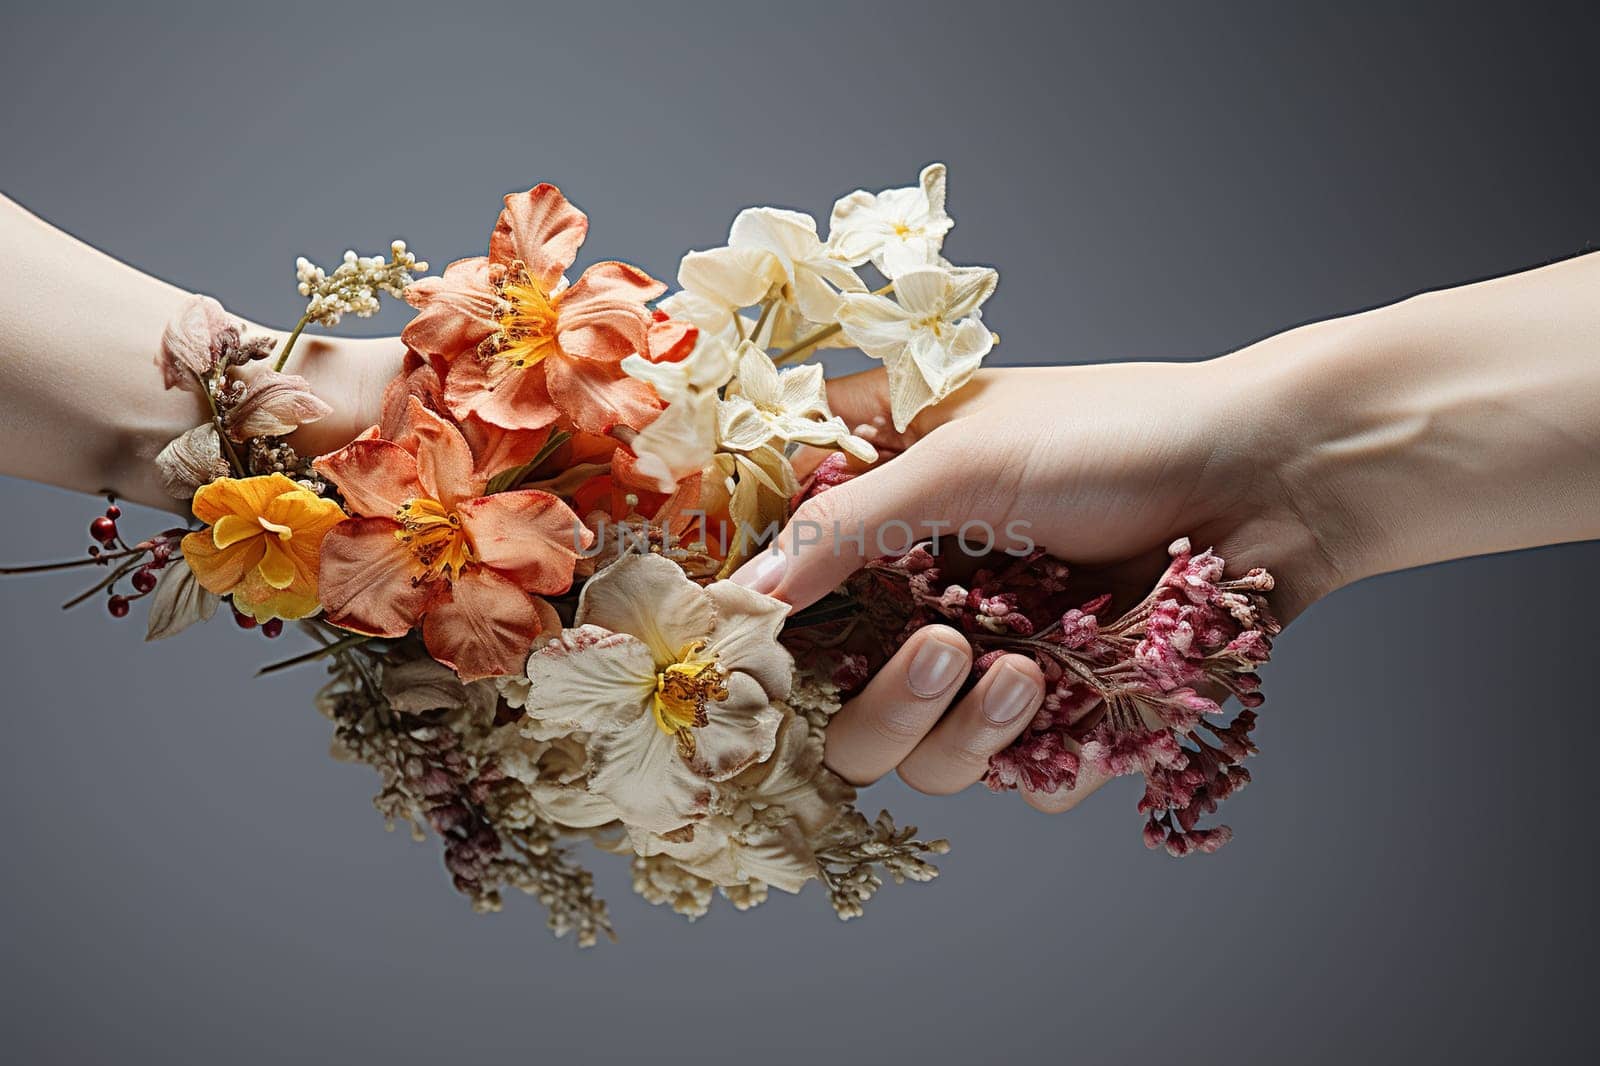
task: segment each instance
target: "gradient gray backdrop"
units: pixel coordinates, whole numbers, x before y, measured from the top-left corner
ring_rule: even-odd
[[[0,585],[0,810],[0,1058],[17,1063],[636,1061],[664,1063],[1587,1061],[1593,985],[1594,612],[1600,544],[1464,562],[1362,583],[1318,606],[1292,628],[1269,672],[1254,785],[1227,809],[1238,839],[1221,855],[1176,862],[1142,848],[1128,780],[1071,816],[1050,818],[982,792],[931,800],[888,782],[866,797],[956,844],[937,884],[886,889],[865,920],[842,926],[815,892],[740,916],[723,904],[694,927],[631,896],[622,862],[599,857],[623,943],[584,954],[547,936],[531,900],[479,918],[452,892],[435,848],[381,832],[370,771],[327,759],[328,726],[310,707],[315,671],[250,681],[253,667],[286,649],[223,623],[145,647],[141,621],[56,610],[76,583],[59,577]],[[293,321],[293,257],[379,249],[397,232],[436,264],[481,250],[501,193],[545,179],[560,183],[594,218],[586,258],[626,257],[669,279],[683,249],[717,243],[738,207],[767,202],[822,214],[845,191],[908,183],[931,158],[951,164],[952,257],[1002,268],[990,319],[1005,338],[997,363],[1206,357],[1303,321],[1575,253],[1600,238],[1594,14],[1514,5],[1357,12],[1358,5],[1096,5],[1050,13],[1042,4],[471,5],[152,7],[81,3],[0,15],[0,187],[37,213],[134,264],[267,322]],[[0,556],[18,561],[77,553],[94,501],[11,480],[0,484]],[[353,330],[397,330],[399,311]]]

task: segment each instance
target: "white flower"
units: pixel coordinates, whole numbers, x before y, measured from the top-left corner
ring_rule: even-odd
[[[660,491],[669,491],[677,482],[701,470],[710,461],[717,448],[717,418],[718,392],[732,377],[736,359],[731,348],[717,336],[702,331],[691,354],[679,362],[654,363],[638,355],[629,355],[620,363],[625,374],[650,384],[669,406],[637,436],[630,447],[638,458],[637,472],[655,480]]]
[[[870,260],[891,280],[909,270],[928,265],[945,265],[940,255],[943,238],[955,224],[945,210],[946,167],[941,163],[932,163],[922,170],[918,187],[885,190],[875,194],[859,190],[835,202],[830,222],[829,251],[834,257],[855,267]]]
[[[689,254],[682,260],[678,277],[681,286],[707,304],[696,311],[720,332],[721,320],[710,317],[707,307],[731,315],[737,310],[771,299],[776,301],[758,342],[784,345],[811,326],[834,322],[841,292],[864,292],[866,286],[848,266],[829,255],[819,239],[815,220],[802,213],[772,208],[753,208],[740,212],[730,228],[728,246]]]
[[[669,856],[688,872],[725,888],[757,882],[794,893],[818,873],[812,842],[820,838],[854,796],[854,789],[823,768],[822,734],[810,729],[805,719],[791,714],[785,722],[773,757],[721,789],[715,809],[708,818],[695,824],[688,839],[670,839],[637,830],[631,834],[636,852],[642,856]]]
[[[736,379],[718,408],[720,449],[747,453],[778,439],[784,442],[838,448],[863,461],[874,462],[878,454],[870,443],[852,434],[842,419],[830,413],[822,367],[814,363],[780,372],[766,353],[753,344],[747,343],[739,350]]]
[[[993,345],[993,337],[981,321],[980,306],[994,291],[999,280],[996,270],[983,267],[921,267],[895,279],[895,299],[869,294],[847,294],[838,316],[844,335],[865,353],[886,363],[895,429],[903,432],[919,411],[945,398],[969,380]]]
[[[574,625],[530,657],[527,714],[543,732],[555,727],[589,734],[590,791],[613,802],[627,825],[660,833],[679,831],[710,812],[715,783],[728,780],[771,757],[783,711],[772,702],[786,695],[792,680],[792,659],[776,639],[788,610],[785,604],[725,580],[702,589],[670,561],[654,554],[626,556],[583,585]]]

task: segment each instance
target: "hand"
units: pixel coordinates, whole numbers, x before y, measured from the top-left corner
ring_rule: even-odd
[[[1284,578],[1272,600],[1285,621],[1340,583],[1339,571],[1306,523],[1275,461],[1289,454],[1275,436],[1283,430],[1259,412],[1267,407],[1256,356],[1190,364],[1137,364],[988,370],[949,402],[924,413],[904,436],[888,431],[887,400],[881,371],[835,380],[829,401],[849,425],[865,425],[885,456],[877,467],[804,503],[770,550],[745,565],[734,578],[803,608],[833,589],[874,554],[877,530],[908,523],[923,540],[932,529],[947,538],[960,523],[981,522],[985,530],[1024,529],[1033,540],[1070,563],[1097,567],[1111,582],[1147,589],[1167,563],[1166,545],[1184,534],[1246,568],[1263,564]],[[831,723],[827,736],[828,766],[853,783],[866,784],[893,770],[920,792],[956,792],[981,779],[991,755],[1005,747],[1024,729],[1045,695],[1038,665],[1024,655],[1006,655],[951,707],[972,662],[972,649],[955,629],[932,625],[916,633]],[[1024,796],[1037,809],[1058,812],[1076,804],[1095,784],[1087,781],[1075,791]],[[1332,323],[1275,341],[1298,350],[1339,343]],[[898,531],[884,538],[900,547],[904,534]]]

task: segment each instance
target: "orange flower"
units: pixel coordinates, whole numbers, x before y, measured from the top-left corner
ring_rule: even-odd
[[[637,268],[618,262],[595,263],[569,288],[562,281],[587,233],[588,219],[553,186],[544,183],[525,193],[508,195],[490,240],[489,255],[452,262],[441,277],[420,279],[406,289],[406,299],[420,311],[404,331],[403,340],[411,348],[448,367],[444,400],[457,421],[473,416],[505,429],[537,429],[561,420],[585,432],[603,434],[619,424],[642,429],[662,408],[651,387],[624,374],[618,364],[629,354],[640,353],[657,360],[683,357],[685,329],[656,325],[645,304],[664,293],[666,287]]]
[[[318,574],[320,551],[325,534],[347,516],[337,504],[306,489],[280,473],[243,479],[223,478],[202,486],[193,497],[193,514],[209,528],[186,535],[181,550],[200,585],[218,595],[232,595],[234,606],[263,622],[271,618],[298,619],[318,610]]]
[[[353,631],[384,637],[402,637],[419,623],[429,653],[467,679],[520,672],[541,626],[539,605],[533,594],[556,594],[570,587],[579,549],[593,541],[559,497],[534,489],[483,495],[486,481],[462,432],[410,394],[404,420],[386,427],[394,441],[369,435],[316,462],[316,468],[338,486],[354,516],[339,524],[324,539],[321,556],[322,595],[328,621]]]

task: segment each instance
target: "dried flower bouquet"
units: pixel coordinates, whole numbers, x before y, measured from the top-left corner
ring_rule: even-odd
[[[724,245],[684,256],[677,293],[629,264],[603,260],[575,270],[589,219],[550,184],[506,197],[484,255],[453,262],[435,277],[397,240],[386,257],[347,256],[331,274],[301,259],[296,272],[305,313],[283,342],[252,336],[211,297],[192,296],[163,336],[157,366],[167,388],[196,392],[210,417],[172,441],[156,461],[173,497],[188,501],[195,523],[128,543],[115,502],[92,523],[90,557],[112,616],[148,599],[148,638],[167,638],[227,605],[239,625],[275,637],[296,620],[316,647],[267,669],[321,662],[332,676],[317,702],[334,727],[334,753],[377,769],[384,817],[439,836],[454,884],[481,910],[495,910],[508,887],[539,898],[553,930],[589,945],[612,927],[571,844],[579,838],[631,859],[635,891],[692,919],[720,893],[741,910],[819,880],[840,917],[857,916],[884,879],[929,881],[946,843],[857,811],[855,790],[823,765],[823,739],[831,714],[914,629],[934,621],[956,626],[980,649],[974,679],[1006,650],[1031,654],[1045,671],[1049,695],[1028,729],[990,765],[991,789],[1069,790],[1090,776],[1142,774],[1146,843],[1178,855],[1221,847],[1229,830],[1197,823],[1244,782],[1259,679],[1275,628],[1263,601],[1272,579],[1260,569],[1228,580],[1220,558],[1176,542],[1166,574],[1136,603],[1080,593],[1065,564],[1035,549],[974,559],[927,542],[885,554],[824,603],[790,618],[785,604],[727,580],[803,502],[877,459],[870,428],[852,428],[830,412],[819,350],[850,345],[885,363],[896,429],[967,383],[995,342],[981,315],[998,273],[944,261],[946,168],[931,164],[913,187],[851,194],[836,202],[825,239],[809,215],[766,207],[740,212]],[[403,334],[408,361],[384,394],[381,421],[331,455],[299,456],[287,437],[333,411],[290,366],[302,330],[374,313],[384,293],[416,308]],[[1231,694],[1245,709],[1224,726],[1219,700]]]

